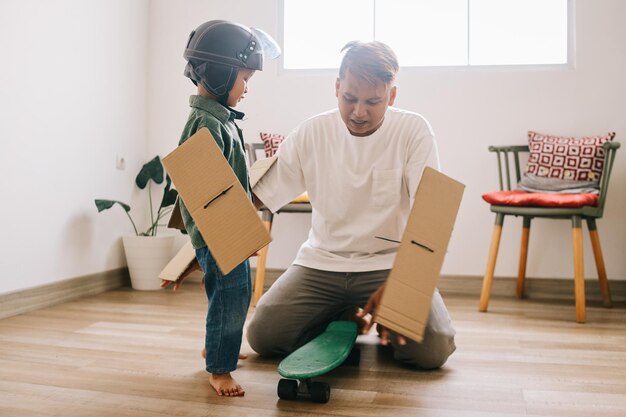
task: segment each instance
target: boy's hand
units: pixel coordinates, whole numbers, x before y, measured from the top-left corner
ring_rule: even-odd
[[[369,332],[375,321],[376,309],[380,303],[386,285],[384,284],[376,290],[370,297],[364,308],[355,315],[367,322],[362,328],[362,334],[366,334]],[[380,324],[377,324],[377,330],[383,346],[389,345],[391,332],[385,327]],[[406,345],[406,340],[404,336],[396,333],[396,339],[399,345],[403,346]],[[364,316],[370,314],[371,318],[369,320]]]
[[[161,280],[160,288],[166,288],[173,284],[173,291],[178,290],[181,286],[185,278],[189,276],[192,272],[197,271],[203,271],[199,264],[196,258],[192,262],[176,281]],[[203,279],[204,282],[204,276]]]
[[[253,204],[257,210],[259,210],[264,207],[264,203],[254,194],[253,195]]]

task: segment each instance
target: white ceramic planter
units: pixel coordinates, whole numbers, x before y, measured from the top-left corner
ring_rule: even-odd
[[[172,235],[168,236],[123,236],[123,243],[130,275],[132,287],[137,290],[160,290],[160,280],[158,276],[161,271],[172,258],[172,250],[175,236]]]

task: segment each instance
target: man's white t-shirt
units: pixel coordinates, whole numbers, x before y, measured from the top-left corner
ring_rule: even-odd
[[[376,237],[400,241],[406,224],[415,193],[425,165],[439,170],[437,146],[429,123],[419,114],[389,107],[381,127],[368,137],[357,137],[350,134],[337,109],[310,118],[293,131],[280,146],[277,161],[253,189],[254,193],[273,213],[307,190],[312,206],[312,224],[307,241],[301,247],[293,263],[315,269],[340,272],[358,272],[391,269],[399,245]]]

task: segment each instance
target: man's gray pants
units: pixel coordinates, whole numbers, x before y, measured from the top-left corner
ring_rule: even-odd
[[[293,351],[321,333],[330,321],[337,319],[353,306],[364,307],[370,296],[387,280],[390,270],[359,272],[335,272],[318,270],[292,264],[285,272],[260,299],[247,330],[247,339],[253,350],[263,356],[284,355]],[[437,290],[433,295],[430,313],[422,342],[418,343],[408,339],[406,345],[400,346],[392,332],[391,342],[396,360],[416,366],[423,369],[435,369],[441,367],[455,350],[454,336],[455,332],[443,300]]]

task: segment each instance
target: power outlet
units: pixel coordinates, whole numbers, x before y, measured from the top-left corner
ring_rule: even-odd
[[[116,157],[116,169],[120,170],[124,170],[125,168],[126,161],[124,156],[119,154],[117,154]]]

